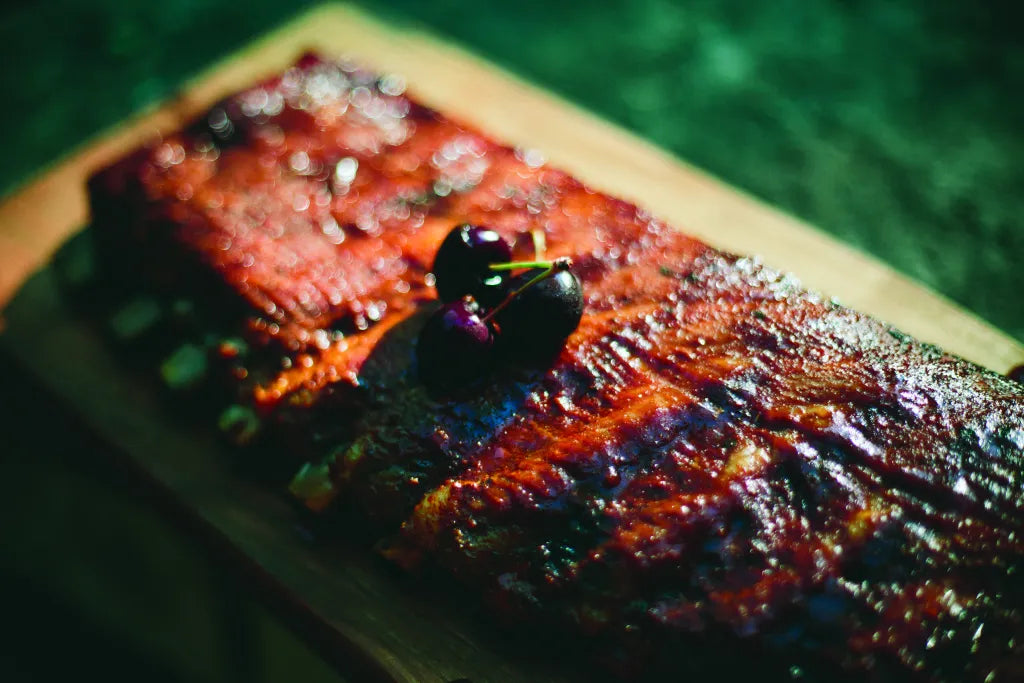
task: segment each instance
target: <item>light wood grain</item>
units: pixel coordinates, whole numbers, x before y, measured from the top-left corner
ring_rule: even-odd
[[[352,56],[372,68],[403,74],[417,96],[458,119],[466,120],[505,141],[541,150],[553,164],[570,171],[594,187],[634,201],[673,224],[715,246],[737,253],[759,255],[770,265],[795,273],[806,285],[889,322],[915,336],[1000,372],[1024,360],[1024,347],[1005,334],[875,260],[681,162],[648,143],[423,32],[387,26],[352,8],[329,4],[315,10],[210,69],[185,87],[182,96],[117,128],[73,154],[0,204],[0,306],[7,302],[27,275],[43,264],[62,241],[89,222],[83,183],[89,173],[145,140],[175,127],[230,91],[284,68],[305,48]]]

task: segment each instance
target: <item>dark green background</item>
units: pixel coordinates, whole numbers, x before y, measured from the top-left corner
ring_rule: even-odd
[[[652,140],[657,144],[893,265],[1024,341],[1024,275],[1018,265],[1024,253],[1024,54],[1015,3],[932,0],[670,2],[657,0],[576,3],[532,0],[499,3],[397,0],[357,3],[394,22],[421,25]],[[225,579],[193,543],[156,516],[143,496],[101,465],[88,465],[94,447],[71,429],[28,434],[23,426],[59,410],[49,402],[15,400],[18,373],[4,362],[1,491],[4,547],[0,562],[8,620],[22,626],[0,651],[0,678],[20,680],[74,670],[104,672],[116,680],[141,675],[156,680],[248,678],[281,679],[292,670],[310,680],[331,679],[330,672]],[[0,130],[4,131],[0,170],[0,193],[7,193],[47,164],[139,109],[168,96],[187,78],[313,3],[178,0],[141,4],[104,0],[86,3],[63,1],[0,7]]]

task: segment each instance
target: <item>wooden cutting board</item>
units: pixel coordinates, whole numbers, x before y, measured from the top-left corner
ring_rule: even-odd
[[[298,518],[281,495],[240,479],[216,438],[171,416],[146,381],[126,370],[92,327],[72,315],[59,292],[54,267],[45,265],[55,250],[89,222],[83,182],[90,172],[162,131],[171,130],[225,94],[284,68],[305,48],[350,55],[373,69],[402,73],[417,97],[506,141],[538,149],[551,161],[597,188],[634,201],[711,244],[739,253],[761,255],[768,264],[796,273],[805,284],[892,323],[910,333],[1000,372],[1024,360],[1024,347],[1002,333],[876,261],[682,163],[655,147],[428,35],[384,25],[349,7],[328,5],[316,9],[209,70],[186,87],[181,96],[114,129],[46,171],[0,204],[0,306],[7,305],[1,345],[113,446],[124,466],[137,472],[160,503],[187,523],[258,589],[322,653],[352,675],[398,680],[562,680],[573,677],[557,666],[519,653],[507,634],[481,627],[481,618],[408,580],[391,574],[362,547],[308,542],[296,528]]]

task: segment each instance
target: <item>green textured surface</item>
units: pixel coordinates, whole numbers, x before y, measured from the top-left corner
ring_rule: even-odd
[[[399,0],[360,4],[394,22],[419,24],[652,140],[698,166],[868,251],[1024,341],[1024,271],[1017,265],[1024,251],[1024,59],[1016,10],[1011,2],[987,2],[983,8],[952,0],[833,2],[788,0],[770,3],[645,0],[577,3],[522,1],[507,3]],[[16,401],[9,380],[0,394],[1,433],[19,436],[0,441],[0,501],[5,501],[0,574],[7,604],[31,612],[36,598],[13,599],[21,581],[52,600],[34,613],[37,628],[0,648],[0,679],[35,680],[61,668],[36,662],[49,653],[43,633],[60,643],[83,632],[104,634],[88,642],[97,674],[117,653],[133,652],[127,662],[152,680],[332,679],[321,663],[243,596],[236,596],[191,541],[161,519],[116,475],[75,465],[96,447],[52,428],[35,438],[32,426],[67,421],[51,405]],[[313,3],[174,0],[138,5],[115,0],[61,1],[0,7],[0,120],[5,152],[0,158],[0,194],[8,191],[91,136],[174,92],[180,83]]]

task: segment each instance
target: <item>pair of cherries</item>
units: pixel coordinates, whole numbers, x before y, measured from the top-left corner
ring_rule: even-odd
[[[513,262],[511,245],[496,232],[485,227],[463,224],[453,229],[439,247],[432,270],[438,295],[443,304],[426,322],[417,341],[417,357],[420,373],[424,380],[435,385],[463,384],[483,375],[498,357],[526,360],[550,359],[564,344],[565,340],[579,324],[584,309],[581,282],[570,269],[571,261],[566,258],[544,261],[538,252],[536,261]]]

